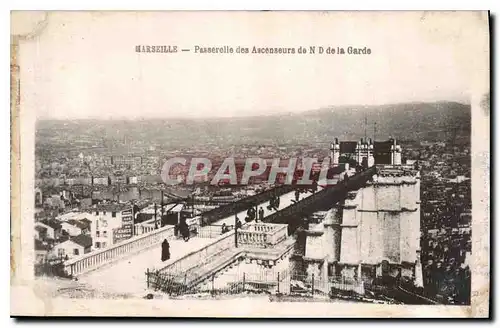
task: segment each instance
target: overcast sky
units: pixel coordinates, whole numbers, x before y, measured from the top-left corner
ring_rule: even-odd
[[[21,45],[22,94],[24,107],[36,111],[39,118],[101,118],[241,116],[283,112],[297,112],[330,106],[355,104],[372,105],[403,102],[447,100],[469,102],[473,82],[484,65],[484,56],[479,56],[488,27],[479,13],[361,13],[350,15],[343,13],[156,13],[69,13],[59,12],[50,14],[47,26],[39,36]],[[171,45],[193,49],[195,45],[244,47],[261,46],[307,47],[311,46],[368,47],[373,54],[363,56],[343,55],[201,55],[190,52],[171,54],[136,54],[135,45]]]

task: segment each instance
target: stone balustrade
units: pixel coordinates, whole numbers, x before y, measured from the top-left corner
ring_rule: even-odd
[[[166,273],[175,275],[179,275],[196,266],[202,265],[209,257],[213,255],[224,251],[229,249],[234,246],[234,230],[219,237],[209,244],[191,252],[159,270],[158,271],[162,273]]]
[[[268,234],[264,232],[260,232],[241,230],[239,231],[238,232],[238,243],[241,244],[251,244],[260,247],[265,247],[268,245],[267,238]]]
[[[253,223],[249,224],[242,229],[238,231],[238,242],[244,245],[250,245],[260,247],[271,247],[277,244],[287,238],[287,226],[283,224],[273,224]]]
[[[221,236],[222,234],[222,225],[206,225],[208,226],[204,226],[197,229],[197,233],[196,236],[202,238],[217,238]],[[233,230],[233,226],[232,225],[228,225],[227,227],[228,231]]]
[[[134,225],[134,235],[137,236],[144,234],[149,233],[155,230],[154,222],[153,224],[146,224],[143,222],[144,223],[139,223]]]
[[[113,245],[107,248],[85,254],[79,257],[76,257],[64,262],[65,271],[72,276],[77,276],[100,267],[108,264],[123,257],[161,243],[165,239],[171,238],[174,233],[174,228],[171,226],[167,226],[162,228],[154,230],[139,236],[136,236]]]
[[[257,232],[267,232],[271,231],[275,229],[275,226],[272,224],[268,224],[257,223],[249,225],[247,229]]]

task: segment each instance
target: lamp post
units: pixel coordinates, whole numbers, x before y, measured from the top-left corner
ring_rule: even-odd
[[[132,204],[131,212],[132,218],[132,237],[135,236],[136,231],[135,230],[135,218],[134,214],[135,216],[134,209],[134,204]]]
[[[237,213],[235,213],[235,234],[234,232],[235,240],[235,246],[237,249],[238,245],[238,238],[237,234],[238,230],[238,220]]]
[[[162,189],[161,192],[161,211],[160,222],[160,226],[164,225],[163,224],[164,207],[164,194]]]
[[[155,201],[154,206],[154,215],[155,229],[158,229],[157,218],[157,205]]]

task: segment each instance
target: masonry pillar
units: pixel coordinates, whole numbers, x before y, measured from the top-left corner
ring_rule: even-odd
[[[395,160],[394,165],[399,165],[403,164],[401,162],[401,147],[400,145],[396,145],[395,154]]]
[[[326,287],[328,280],[328,261],[325,257],[324,263],[323,261],[322,272],[322,279]]]
[[[415,267],[415,285],[418,287],[423,287],[423,278],[422,265],[420,259],[420,251],[418,251],[417,254],[417,259]]]
[[[339,164],[340,152],[340,146],[337,138],[335,138],[334,143],[331,144],[331,156],[332,164],[337,165]]]

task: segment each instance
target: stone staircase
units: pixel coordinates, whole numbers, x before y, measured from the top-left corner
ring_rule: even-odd
[[[190,289],[198,285],[211,278],[218,273],[229,267],[237,262],[242,250],[234,248],[232,249],[225,250],[217,254],[212,256],[204,263],[196,266],[190,269],[185,273],[185,277],[187,288]]]
[[[238,266],[243,259],[248,263],[254,262],[265,267],[272,267],[281,259],[292,250],[295,242],[294,238],[286,238],[286,226],[254,224],[249,226],[239,236],[237,249],[232,243],[231,235],[222,236],[216,241],[197,252],[192,253],[162,269],[147,272],[148,287],[175,295],[194,293],[208,289],[213,291],[218,284],[226,279],[234,279],[234,283],[239,283],[238,273],[231,269]],[[267,279],[258,279],[254,282],[249,276],[248,283],[265,284]],[[276,283],[272,281],[271,285]]]
[[[241,253],[241,249],[231,248],[211,255],[204,261],[192,267],[183,273],[168,272],[163,272],[156,277],[158,280],[154,283],[156,287],[154,288],[173,294],[183,294],[192,290],[199,285],[210,279],[219,272],[229,267],[238,261],[238,258]]]
[[[227,249],[212,255],[202,262],[192,267],[183,273],[168,272],[163,272],[157,277],[156,288],[172,294],[184,294],[197,289],[196,287],[209,283],[211,279],[215,278],[219,274],[223,274],[239,263],[240,258],[246,257],[253,258],[263,258],[267,260],[276,260],[279,254],[292,246],[290,242],[286,242],[280,250],[273,250],[273,252],[266,251],[262,249],[234,248]],[[253,283],[249,279],[247,283]]]

